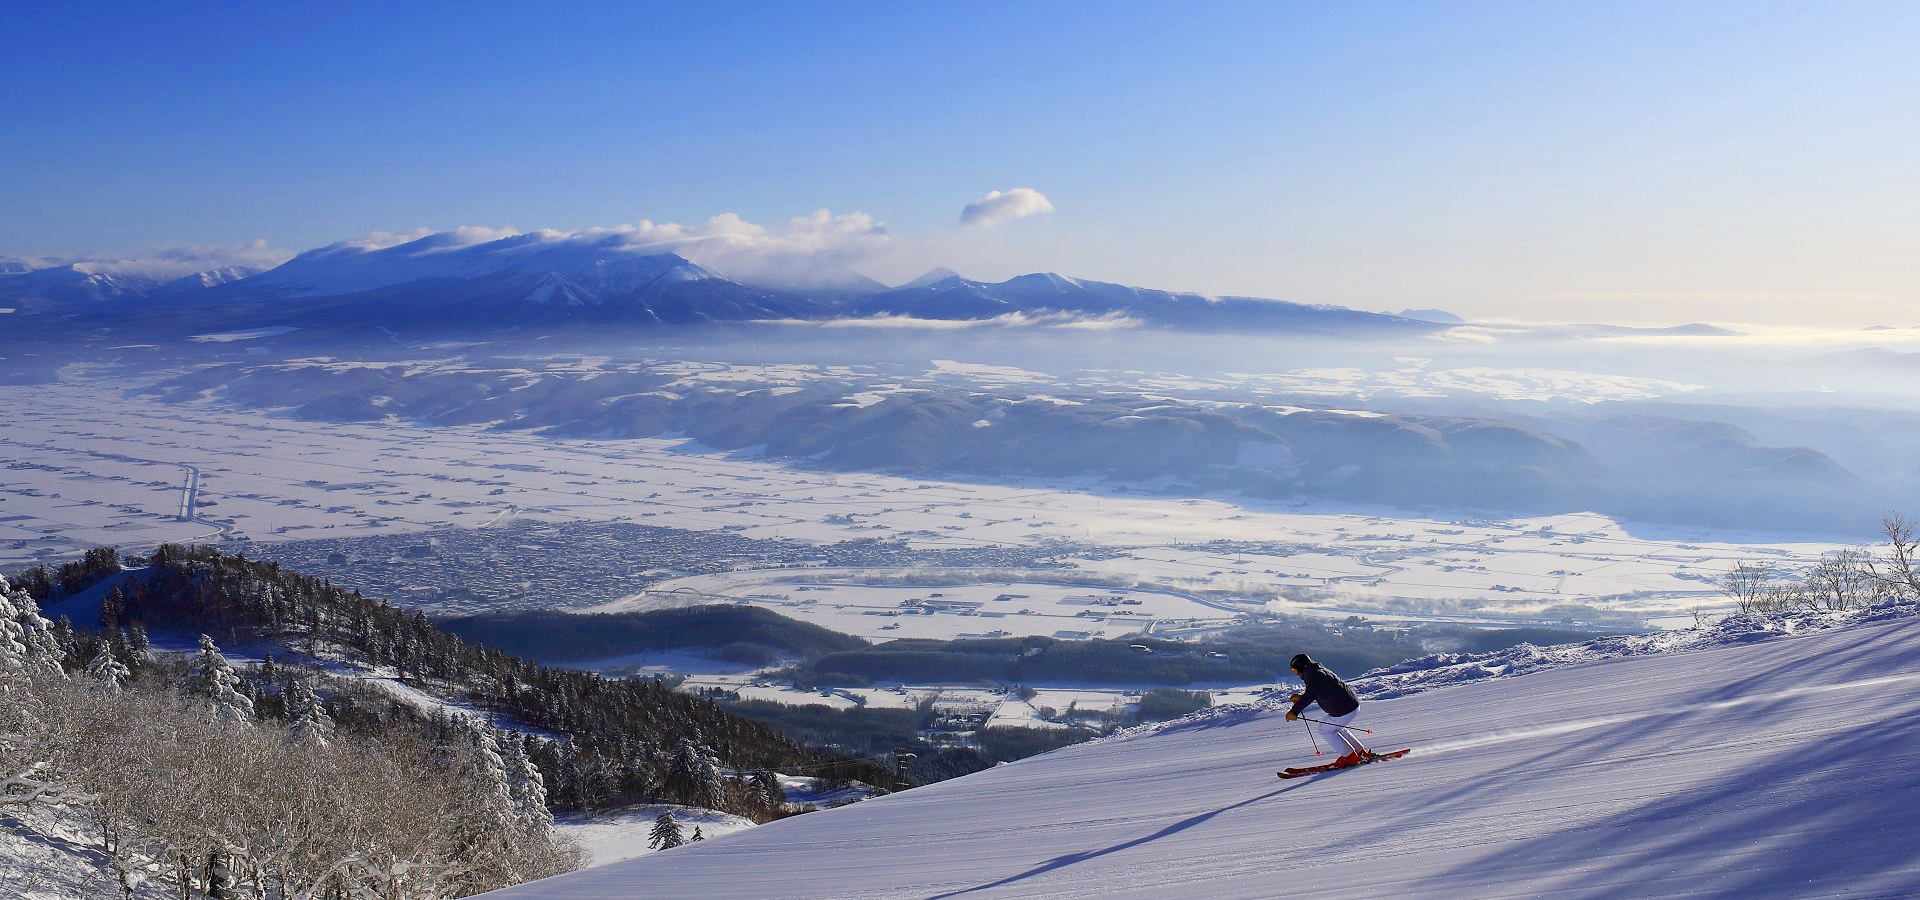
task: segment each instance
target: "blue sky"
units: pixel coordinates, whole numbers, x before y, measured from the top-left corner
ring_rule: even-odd
[[[128,255],[172,244],[234,245],[256,238],[291,251],[372,232],[477,225],[570,229],[641,221],[698,223],[725,212],[772,227],[822,208],[877,218],[891,241],[856,264],[889,281],[941,263],[982,278],[1040,270],[1157,286],[1382,308],[1433,306],[1518,318],[1872,323],[1911,309],[1920,281],[1920,181],[1912,161],[1920,127],[1920,5],[1908,3],[1609,3],[1340,4],[337,4],[291,13],[256,4],[42,5],[12,9],[0,130],[0,253]],[[963,204],[1018,186],[1043,192],[1054,211],[985,228],[958,226]]]

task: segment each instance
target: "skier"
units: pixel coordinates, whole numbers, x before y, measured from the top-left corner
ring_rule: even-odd
[[[1292,695],[1292,706],[1285,717],[1288,722],[1296,720],[1307,706],[1317,704],[1326,717],[1319,726],[1326,744],[1332,749],[1346,751],[1331,764],[1335,768],[1350,767],[1365,762],[1370,752],[1353,731],[1345,727],[1357,715],[1359,700],[1347,683],[1302,652],[1291,659],[1290,668],[1305,685],[1304,692]]]

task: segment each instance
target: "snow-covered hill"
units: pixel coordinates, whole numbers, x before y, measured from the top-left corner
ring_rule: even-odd
[[[496,892],[492,897],[606,898],[637,896],[769,897],[1179,896],[1203,889],[1211,897],[1913,896],[1920,892],[1920,810],[1912,802],[1920,768],[1920,620],[1899,609],[1854,625],[1782,637],[1766,629],[1725,629],[1710,649],[1630,655],[1369,702],[1362,710],[1377,747],[1414,747],[1406,759],[1299,780],[1275,781],[1275,768],[1314,761],[1304,730],[1270,709],[1224,709],[1142,734],[1069,748],[988,771],[841,809],[790,819],[700,844]]]
[[[239,265],[201,271],[185,268],[183,259],[90,261],[60,265],[34,258],[0,257],[0,299],[29,313],[125,312],[101,307],[106,300],[167,300],[156,318],[181,318],[183,306],[201,313],[275,317],[252,324],[366,323],[495,329],[586,322],[644,326],[721,322],[890,317],[960,320],[1009,317],[1048,321],[1089,318],[1211,331],[1247,329],[1315,333],[1419,335],[1442,326],[1391,315],[1244,297],[1213,297],[1132,287],[1041,273],[994,283],[968,281],[941,267],[895,290],[855,271],[828,254],[797,251],[767,254],[719,252],[720,270],[688,260],[715,261],[715,236],[663,235],[629,228],[520,232],[470,227],[441,232],[372,236],[311,249],[265,272]],[[252,247],[252,259],[268,251]]]
[[[215,286],[233,283],[259,273],[263,269],[245,265],[227,265],[196,271],[192,259],[103,260],[59,261],[28,258],[0,257],[0,298],[30,310],[88,308],[104,304],[190,297]]]
[[[934,319],[980,319],[1015,314],[1088,316],[1145,323],[1163,327],[1188,327],[1206,330],[1237,328],[1291,331],[1414,335],[1433,331],[1442,326],[1391,315],[1362,312],[1335,306],[1313,305],[1249,297],[1216,297],[1194,293],[1164,291],[1042,273],[1023,275],[998,283],[971,281],[938,269],[894,290],[868,295],[852,303],[849,311],[862,316],[887,315]]]

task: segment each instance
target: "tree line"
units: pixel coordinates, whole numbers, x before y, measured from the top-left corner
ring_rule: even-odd
[[[1881,531],[1887,545],[1880,554],[1868,549],[1843,549],[1824,554],[1817,562],[1801,571],[1782,571],[1764,563],[1738,562],[1719,580],[1719,591],[1732,602],[1736,612],[1744,615],[1796,611],[1846,611],[1901,597],[1920,597],[1920,522],[1897,513],[1883,519]]]
[[[38,803],[78,806],[93,823],[117,893],[130,899],[143,883],[171,882],[182,898],[447,898],[464,896],[570,870],[583,860],[578,851],[554,837],[542,779],[519,734],[496,731],[473,719],[447,719],[436,729],[390,726],[356,732],[336,728],[307,685],[276,693],[277,717],[256,715],[256,690],[206,636],[191,661],[160,656],[123,635],[79,637],[40,616],[33,598],[0,578],[0,809],[18,813]]]

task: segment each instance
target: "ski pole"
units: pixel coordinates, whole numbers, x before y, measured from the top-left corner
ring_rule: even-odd
[[[1312,729],[1308,726],[1307,730],[1311,741],[1314,748],[1316,757],[1320,756],[1321,752],[1317,745],[1317,738],[1314,737]]]
[[[1368,734],[1372,734],[1370,729],[1359,728],[1323,720],[1311,718],[1303,716],[1298,716],[1299,719],[1306,722],[1311,722],[1328,725],[1353,731],[1359,731]]]

